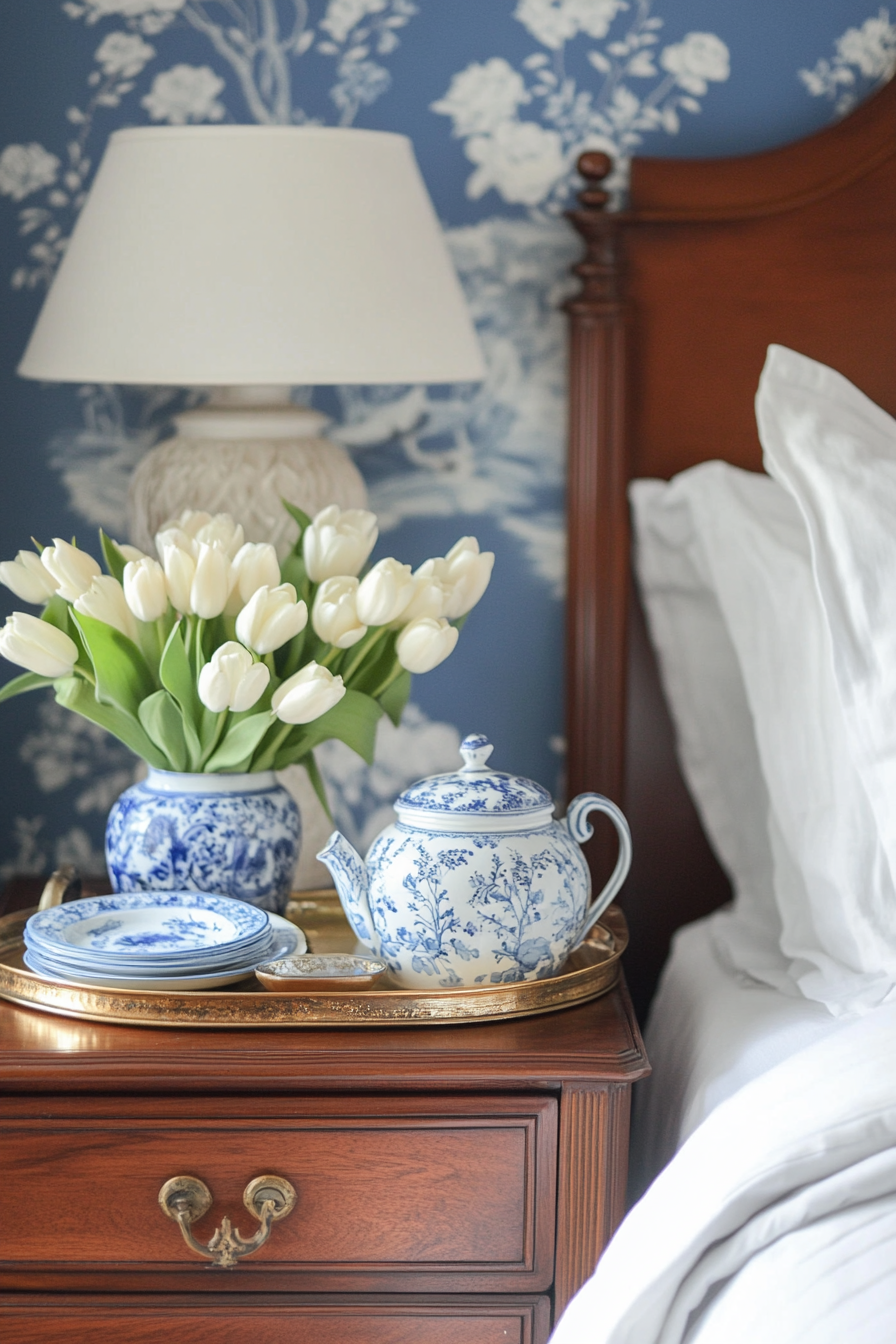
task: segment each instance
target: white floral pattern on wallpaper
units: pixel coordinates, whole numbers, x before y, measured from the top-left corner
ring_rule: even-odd
[[[564,581],[564,481],[565,336],[558,304],[571,285],[569,269],[579,245],[558,217],[576,187],[575,158],[586,148],[606,149],[618,165],[609,185],[620,199],[629,157],[652,136],[675,136],[730,74],[729,46],[716,32],[668,32],[651,0],[502,0],[508,17],[532,48],[517,60],[486,48],[432,92],[431,110],[470,166],[464,188],[470,201],[494,202],[493,214],[476,224],[447,230],[447,238],[477,326],[489,372],[482,386],[337,389],[342,419],[333,432],[356,453],[385,532],[408,519],[456,514],[487,515],[515,539],[529,568],[518,580],[518,598],[535,582],[561,600]],[[441,0],[95,0],[65,0],[63,12],[97,36],[83,101],[62,111],[71,129],[57,144],[13,143],[0,152],[0,192],[17,208],[24,255],[11,277],[15,288],[40,288],[50,282],[88,188],[107,133],[122,121],[178,125],[227,121],[275,124],[352,123],[391,87],[389,61],[421,7]],[[157,440],[173,395],[163,388],[124,397],[116,388],[80,388],[83,424],[56,434],[50,445],[50,464],[61,473],[73,512],[121,537],[125,528],[127,479],[140,458]],[[390,816],[390,799],[412,779],[456,765],[459,730],[410,706],[400,729],[383,724],[372,771],[338,743],[326,744],[319,755],[339,826],[362,850]],[[65,794],[77,815],[101,815],[133,771],[133,762],[101,733],[49,704],[19,750],[47,799]],[[799,74],[810,94],[832,98],[839,115],[867,85],[892,73],[896,40],[887,10],[839,37],[832,57]],[[87,830],[40,815],[16,818],[9,871],[36,871],[69,857],[87,871],[101,864]],[[302,62],[312,57],[332,64],[328,114],[315,116],[299,102]],[[177,44],[177,32],[190,33],[189,62]]]
[[[651,14],[651,0],[519,0],[513,15],[544,50],[532,52],[517,71],[502,56],[471,64],[455,75],[445,95],[432,104],[433,111],[451,118],[454,135],[464,141],[465,156],[477,166],[466,182],[467,195],[476,200],[493,188],[504,201],[556,215],[564,207],[574,183],[576,159],[586,149],[602,149],[613,156],[618,166],[610,184],[617,192],[622,189],[628,158],[650,132],[679,133],[681,111],[696,114],[711,82],[727,81],[730,73],[729,50],[715,33],[691,32],[679,42],[660,47],[663,19]],[[574,42],[583,47],[593,72],[587,88],[568,70],[567,47]]]
[[[812,96],[827,98],[834,103],[835,116],[844,116],[869,89],[887,82],[896,71],[896,23],[891,22],[888,8],[881,8],[878,14],[867,19],[861,26],[848,28],[834,43],[834,57],[820,59],[812,70],[802,69],[798,75]]]

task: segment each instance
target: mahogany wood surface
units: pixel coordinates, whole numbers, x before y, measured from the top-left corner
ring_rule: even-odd
[[[0,1288],[36,1284],[49,1272],[76,1289],[110,1287],[140,1291],[161,1273],[178,1287],[196,1292],[245,1290],[247,1278],[260,1288],[315,1292],[540,1291],[550,1287],[553,1277],[558,1100],[542,1096],[490,1098],[440,1097],[300,1098],[250,1104],[234,1098],[184,1105],[184,1099],[118,1098],[114,1107],[79,1099],[0,1119],[0,1190],[16,1229],[0,1250]],[[197,1176],[210,1190],[214,1204],[192,1230],[205,1245],[225,1215],[248,1237],[257,1229],[241,1198],[248,1181],[264,1173],[284,1176],[298,1192],[296,1209],[273,1227],[269,1242],[233,1272],[213,1271],[184,1245],[179,1229],[158,1207],[158,1191],[175,1175]]]
[[[399,1298],[344,1298],[338,1303],[318,1297],[285,1295],[196,1300],[169,1295],[125,1296],[114,1299],[83,1295],[37,1300],[0,1294],[0,1337],[16,1344],[152,1344],[276,1344],[390,1344],[545,1344],[550,1330],[550,1298],[513,1295],[499,1299],[463,1297]]]
[[[274,1095],[328,1091],[456,1089],[557,1089],[570,1080],[632,1082],[648,1071],[643,1046],[627,992],[623,985],[600,999],[556,1013],[492,1024],[393,1028],[262,1030],[244,1031],[168,1029],[87,1023],[0,1002],[0,1093],[113,1092]]]
[[[606,167],[592,154],[581,164],[591,184],[570,219],[586,240],[583,292],[570,301],[570,487],[568,500],[570,563],[568,703],[570,789],[616,790],[632,825],[636,863],[620,899],[633,931],[625,965],[638,1011],[644,1014],[673,929],[728,899],[728,885],[698,831],[671,750],[671,731],[639,615],[632,613],[623,491],[628,477],[671,475],[705,459],[721,458],[754,471],[762,468],[752,403],[768,344],[779,342],[836,368],[892,415],[896,409],[896,80],[844,120],[796,144],[735,160],[634,160],[628,210],[611,216],[605,213],[594,187]],[[594,856],[600,874],[607,856]]]

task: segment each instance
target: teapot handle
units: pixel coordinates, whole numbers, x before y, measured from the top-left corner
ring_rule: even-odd
[[[589,813],[593,811],[602,812],[610,818],[616,828],[619,839],[619,852],[615,867],[608,881],[601,892],[591,903],[574,946],[578,946],[610,904],[628,875],[632,859],[632,847],[630,830],[624,814],[611,800],[597,793],[586,793],[577,796],[569,806],[565,821],[571,837],[581,845],[593,836],[593,827],[587,819]]]

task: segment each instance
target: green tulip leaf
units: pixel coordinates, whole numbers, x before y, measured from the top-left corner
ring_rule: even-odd
[[[0,702],[10,699],[25,692],[53,685],[53,680],[34,673],[29,672],[17,676],[13,678],[0,688]]]
[[[294,553],[299,553],[303,535],[307,527],[311,525],[312,518],[297,506],[290,503],[281,497],[281,501],[285,509],[290,515],[299,525],[299,534],[294,549]]]
[[[140,703],[155,692],[156,685],[146,661],[137,646],[117,629],[99,620],[81,613],[72,613],[73,622],[80,632],[91,661],[96,682],[96,698],[101,702],[114,705],[136,719]]]
[[[252,714],[229,727],[222,741],[204,767],[206,772],[234,772],[245,766],[249,761],[265,734],[271,726],[272,720],[268,712]]]
[[[167,757],[172,771],[186,771],[189,764],[181,711],[168,691],[160,690],[147,698],[140,704],[138,712],[140,723],[152,741]]]
[[[401,673],[378,698],[379,704],[396,727],[400,726],[402,714],[410,695],[412,680],[411,673],[403,669]]]
[[[302,725],[304,746],[303,755],[324,741],[334,738],[345,743],[369,764],[373,763],[377,725],[382,713],[380,705],[370,697],[349,689],[339,702],[322,716],[308,724]],[[291,760],[300,759],[294,755]]]
[[[124,569],[127,561],[115,543],[101,528],[99,534],[102,551],[109,573],[121,583],[123,582]]]
[[[138,756],[154,767],[162,769],[169,768],[168,758],[150,739],[137,719],[113,705],[99,702],[89,684],[79,677],[73,676],[59,679],[54,684],[57,703],[97,724],[117,738]]]
[[[199,699],[184,641],[181,621],[171,631],[160,661],[159,674],[163,687],[170,692],[181,711],[184,735],[190,761],[190,769],[197,768],[202,752],[198,728],[201,721],[203,707]]]
[[[333,820],[324,782],[312,752],[309,751],[299,762],[305,769],[315,793],[322,805],[328,819],[332,824]]]

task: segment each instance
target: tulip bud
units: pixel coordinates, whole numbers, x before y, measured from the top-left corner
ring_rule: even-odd
[[[128,562],[134,561],[135,562],[145,558],[145,553],[138,548],[130,544],[120,542],[113,540],[113,544],[124,559]]]
[[[421,674],[431,670],[447,658],[453,650],[457,642],[459,633],[446,619],[436,619],[427,617],[412,622],[403,629],[396,642],[396,652],[400,665],[410,672]]]
[[[345,692],[342,676],[334,676],[325,668],[312,661],[280,685],[272,697],[272,710],[282,722],[293,724],[302,724],[314,721],[340,701]]]
[[[209,519],[207,515],[192,515],[185,529],[198,543],[221,548],[231,560],[244,545],[244,532],[242,526],[234,521],[230,514],[220,512]],[[202,525],[194,528],[194,520],[200,517],[206,520]],[[279,565],[277,575],[279,579]]]
[[[273,588],[266,585],[259,587],[242,610],[236,620],[236,633],[241,642],[259,654],[267,654],[279,648],[305,628],[308,616],[306,602],[297,600],[294,586],[287,583]]]
[[[132,640],[137,641],[137,629],[134,617],[126,601],[122,585],[113,577],[106,575],[98,575],[93,581],[90,588],[73,603],[74,609],[78,612],[91,617],[113,627]]]
[[[250,652],[237,642],[229,641],[219,647],[201,670],[198,681],[198,692],[200,700],[211,712],[220,713],[228,709],[237,712],[248,711],[259,699],[269,683],[270,674],[266,665],[254,661]]]
[[[280,567],[274,546],[268,543],[245,543],[236,554],[233,560],[233,567],[236,577],[236,585],[231,599],[238,602],[237,610],[251,599],[254,593],[263,586],[274,589],[280,585]]]
[[[165,576],[167,590],[171,603],[178,612],[185,615],[192,614],[190,594],[196,570],[196,564],[193,552],[193,543],[189,537],[178,529],[169,529],[156,535],[156,542]]]
[[[212,515],[206,512],[186,509],[178,517],[167,520],[158,531],[165,532],[171,530],[181,531],[192,539],[201,528],[212,522]],[[159,532],[155,535],[158,539]]]
[[[38,554],[20,549],[15,560],[0,563],[0,581],[22,600],[34,604],[44,604],[57,590],[58,582],[42,564]]]
[[[367,627],[358,619],[356,601],[360,582],[356,577],[344,576],[334,576],[323,581],[316,594],[312,616],[313,629],[319,638],[341,649],[352,647],[367,633]]]
[[[99,563],[89,554],[58,538],[54,538],[54,546],[45,547],[41,554],[41,562],[58,585],[59,594],[67,601],[72,602],[88,590],[93,579],[102,573]]]
[[[414,573],[414,589],[410,602],[401,615],[402,622],[407,623],[424,617],[439,618],[443,616],[451,590],[433,572],[424,570],[426,565],[432,565],[433,561],[428,561]]]
[[[0,654],[11,662],[41,676],[54,679],[70,675],[78,658],[78,647],[67,634],[49,623],[29,614],[14,612],[0,631]]]
[[[409,604],[414,594],[415,585],[409,565],[404,565],[390,557],[377,563],[361,581],[357,596],[357,610],[360,621],[366,625],[382,626],[396,620]]]
[[[143,556],[139,559],[130,561],[126,564],[123,577],[123,589],[125,598],[132,613],[141,621],[152,622],[164,615],[168,607],[168,595],[164,571],[161,565],[150,557]]]
[[[190,589],[190,602],[192,611],[201,618],[210,619],[219,615],[224,611],[234,585],[233,565],[223,547],[217,544],[199,543],[194,574]]]
[[[455,619],[469,612],[480,600],[489,584],[494,561],[494,554],[490,552],[480,553],[478,542],[474,537],[462,537],[445,556],[445,580],[450,590],[444,613],[449,619]]]
[[[364,565],[377,539],[378,529],[375,515],[369,511],[356,509],[343,511],[336,505],[331,505],[318,513],[303,534],[303,552],[307,574],[313,582],[320,582],[330,577],[341,575],[355,576]]]

